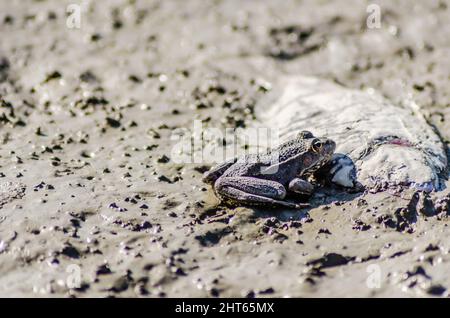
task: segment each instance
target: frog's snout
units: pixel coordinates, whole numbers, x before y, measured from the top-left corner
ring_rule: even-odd
[[[324,148],[324,153],[329,156],[332,156],[336,148],[336,143],[332,140],[329,139],[325,141]]]

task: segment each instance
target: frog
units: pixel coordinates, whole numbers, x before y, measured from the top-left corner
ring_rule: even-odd
[[[307,207],[309,203],[296,203],[284,200],[289,193],[309,196],[313,194],[315,187],[309,180],[314,173],[330,161],[336,148],[336,143],[331,139],[324,137],[315,137],[312,132],[304,130],[297,133],[295,137],[265,152],[253,154],[248,154],[228,160],[212,168],[203,175],[202,181],[212,186],[214,192],[221,202],[232,206],[241,205],[281,207],[297,209]]]

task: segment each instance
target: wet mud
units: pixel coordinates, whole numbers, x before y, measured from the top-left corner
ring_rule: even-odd
[[[220,206],[211,189],[200,181],[202,175],[214,162],[179,163],[175,151],[174,131],[193,128],[194,120],[200,120],[204,128],[250,127],[255,121],[255,108],[271,87],[270,83],[280,75],[295,74],[324,78],[354,89],[374,88],[393,103],[401,106],[413,100],[447,147],[450,141],[449,74],[449,3],[445,1],[379,1],[382,12],[381,29],[366,28],[368,2],[360,1],[185,1],[88,1],[82,12],[80,29],[66,25],[70,1],[2,1],[0,5],[0,141],[0,296],[51,297],[315,297],[345,296],[366,297],[447,297],[450,290],[449,189],[436,193],[374,191],[351,193],[335,188],[320,189],[312,196],[310,209],[293,210]]]

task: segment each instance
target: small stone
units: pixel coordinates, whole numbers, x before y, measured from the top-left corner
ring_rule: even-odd
[[[170,160],[171,159],[167,156],[166,155],[162,155],[161,157],[157,159],[157,162],[160,163],[168,163]]]
[[[113,273],[112,272],[109,267],[108,265],[104,264],[100,266],[97,269],[96,274],[97,276],[101,275],[105,275]]]
[[[117,120],[110,117],[106,117],[106,121],[107,125],[113,128],[117,128],[121,126],[121,125],[120,121]]]
[[[78,259],[80,256],[80,254],[78,250],[74,247],[70,245],[67,246],[66,245],[60,253],[71,258]]]

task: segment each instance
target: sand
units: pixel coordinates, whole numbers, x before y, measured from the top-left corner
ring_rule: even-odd
[[[337,297],[448,297],[450,286],[448,190],[428,195],[410,192],[351,193],[337,189],[320,189],[311,200],[312,208],[295,211],[220,206],[211,189],[201,182],[201,174],[214,163],[197,157],[194,163],[183,163],[178,156],[176,133],[194,131],[194,122],[200,120],[204,128],[250,127],[255,119],[255,109],[274,79],[287,73],[328,79],[354,89],[374,89],[398,106],[414,104],[447,145],[450,141],[449,81],[450,25],[449,3],[444,1],[379,1],[382,16],[380,29],[368,29],[366,23],[368,2],[352,1],[84,1],[82,8],[80,29],[67,22],[67,7],[72,1],[16,1],[0,2],[0,86],[1,110],[0,185],[0,296],[43,297]],[[302,41],[291,41],[295,35]]]

